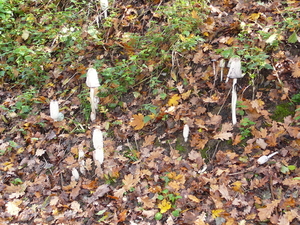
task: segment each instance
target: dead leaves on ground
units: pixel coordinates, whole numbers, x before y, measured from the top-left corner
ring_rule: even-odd
[[[15,124],[5,138],[0,140],[0,149],[10,149],[1,157],[0,168],[2,178],[0,186],[1,197],[0,204],[2,208],[0,222],[4,224],[9,223],[29,223],[41,224],[46,221],[50,224],[95,224],[99,223],[116,224],[120,223],[159,224],[154,218],[156,213],[161,213],[165,224],[254,224],[264,222],[283,225],[299,222],[299,170],[300,132],[297,115],[286,117],[281,123],[270,118],[270,106],[280,100],[288,99],[291,94],[291,89],[288,82],[280,83],[274,75],[267,78],[270,85],[275,82],[274,88],[270,90],[259,90],[253,100],[245,94],[239,100],[244,115],[256,124],[234,127],[230,123],[226,97],[227,91],[225,84],[214,82],[215,77],[209,56],[219,58],[212,52],[213,44],[232,46],[237,43],[235,37],[225,36],[214,38],[215,28],[219,20],[211,16],[203,24],[203,34],[211,39],[211,43],[204,43],[192,54],[185,56],[178,69],[178,74],[172,72],[170,79],[165,82],[170,91],[164,94],[166,99],[147,97],[148,91],[138,96],[133,102],[128,102],[122,115],[112,112],[106,114],[109,133],[111,127],[118,139],[108,137],[105,143],[105,161],[102,167],[96,168],[92,160],[89,131],[69,134],[73,129],[67,120],[57,123],[51,123],[48,116],[41,114],[22,121],[8,121],[0,126],[0,131],[5,131],[10,123]],[[276,150],[281,151],[265,165],[258,165],[256,161],[261,155],[267,155]],[[247,21],[257,25],[264,15],[260,13],[251,13],[243,15]],[[182,134],[183,124],[188,124],[190,128],[190,136],[186,145],[182,145]],[[146,102],[156,106],[156,114],[138,110]],[[293,78],[299,78],[299,62],[290,63]],[[73,168],[82,168],[79,181],[73,180],[71,172]],[[227,28],[230,34],[239,29],[239,23],[233,22]],[[287,169],[290,164],[298,169],[282,172],[282,165]],[[133,54],[133,47],[122,45],[128,54]],[[112,96],[102,98],[102,104],[111,102]],[[206,153],[212,156],[210,161],[203,158]],[[178,217],[172,214],[177,208],[180,212]],[[193,68],[186,62],[186,58],[194,63]],[[248,131],[246,139],[241,132],[243,129]],[[218,7],[215,13],[220,15],[224,14]],[[182,42],[191,37],[180,36]],[[84,157],[79,160],[79,151],[83,152]],[[208,66],[203,71],[198,64]],[[3,104],[12,104],[9,98]],[[192,18],[199,18],[193,11]],[[231,2],[226,0],[225,5]],[[236,7],[242,7],[239,3]]]

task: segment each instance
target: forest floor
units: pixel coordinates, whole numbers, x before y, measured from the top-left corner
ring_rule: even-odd
[[[287,23],[288,12],[297,15],[299,25],[299,1],[264,1],[210,1],[207,16],[199,27],[204,40],[188,51],[172,51],[171,61],[164,61],[164,68],[172,68],[158,72],[155,89],[150,83],[154,77],[154,66],[160,64],[161,56],[144,60],[145,69],[135,79],[135,83],[119,96],[106,93],[111,89],[121,87],[105,83],[106,77],[101,75],[101,70],[112,65],[104,64],[98,70],[103,85],[99,89],[100,102],[96,120],[92,122],[81,101],[80,92],[88,93],[84,76],[88,68],[95,65],[95,59],[126,59],[136,51],[130,41],[125,41],[127,33],[131,31],[145,36],[145,31],[141,26],[148,26],[147,21],[154,17],[161,26],[167,22],[155,14],[155,10],[169,1],[115,1],[120,10],[114,27],[106,27],[107,38],[103,45],[91,44],[81,55],[81,61],[57,71],[53,60],[49,70],[49,79],[40,88],[38,94],[31,99],[31,110],[25,115],[3,109],[16,106],[19,96],[31,87],[17,85],[11,90],[11,84],[3,81],[0,93],[1,100],[0,141],[0,224],[124,224],[137,225],[158,224],[176,225],[193,224],[197,225],[214,224],[268,224],[293,225],[300,224],[300,110],[300,57],[299,28],[273,28],[277,22]],[[238,80],[238,123],[233,125],[231,119],[231,81],[220,80],[221,69],[220,62],[224,58],[227,64],[230,53],[213,49],[233,49],[244,61],[243,67],[252,67],[251,73],[246,68],[244,77]],[[100,165],[94,162],[92,136],[94,128],[100,128],[104,134],[104,162]],[[64,117],[63,121],[54,121],[50,116],[49,101],[57,98]],[[258,158],[278,151],[267,163],[259,164]],[[181,44],[188,44],[194,35],[181,36]],[[186,143],[183,136],[184,125],[189,126],[189,135]],[[262,40],[259,31],[277,34]],[[114,41],[116,36],[123,37],[122,41]],[[225,68],[224,73],[225,78],[229,68]],[[193,19],[198,16],[192,13]]]

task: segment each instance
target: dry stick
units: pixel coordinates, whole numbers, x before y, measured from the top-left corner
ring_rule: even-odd
[[[219,144],[220,144],[221,140],[219,140],[216,146],[212,156],[209,160],[210,163],[214,158],[217,152]]]
[[[212,61],[213,65],[213,70],[214,78],[213,87],[215,87],[215,85],[217,78],[216,67],[215,60]]]
[[[271,194],[273,200],[275,200],[275,197],[273,187],[273,183],[272,185],[273,182],[272,175],[270,175],[270,184],[269,182]],[[278,209],[276,206],[275,211],[275,213],[278,218]]]
[[[218,112],[217,115],[219,115],[225,104],[230,93],[232,89],[231,88],[228,92],[228,93],[224,102]]]

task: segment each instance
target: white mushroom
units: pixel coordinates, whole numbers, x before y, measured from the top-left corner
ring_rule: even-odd
[[[183,129],[183,133],[184,141],[187,142],[189,134],[189,126],[186,124],[185,124]]]
[[[100,128],[96,128],[93,132],[93,138],[92,136],[93,145],[95,149],[93,153],[93,157],[94,161],[98,161],[100,164],[101,165],[103,163],[104,159],[104,149],[103,138],[103,134]]]
[[[62,121],[64,119],[64,115],[63,114],[59,112],[59,106],[58,101],[54,100],[51,100],[50,103],[50,117],[55,121]]]
[[[257,160],[258,164],[263,164],[267,162],[270,158],[278,153],[279,152],[275,152],[267,156],[265,155],[262,156]]]
[[[76,181],[79,180],[80,176],[79,173],[76,168],[73,168],[72,171],[72,176]]]
[[[93,122],[96,118],[96,110],[98,106],[99,100],[99,99],[97,96],[97,89],[100,85],[97,71],[93,68],[89,68],[88,72],[87,73],[86,84],[90,89],[90,95],[91,111],[92,109],[90,117]]]
[[[232,100],[231,104],[232,112],[232,122],[234,126],[237,122],[236,115],[236,108],[237,98],[236,87],[237,80],[238,78],[242,78],[243,76],[241,68],[241,61],[239,57],[231,57],[228,63],[229,71],[228,73],[226,83],[230,77],[231,78],[233,79],[232,88]]]
[[[107,16],[107,12],[109,4],[108,5],[108,0],[100,0],[100,4],[101,8],[104,13],[104,17],[106,18]]]

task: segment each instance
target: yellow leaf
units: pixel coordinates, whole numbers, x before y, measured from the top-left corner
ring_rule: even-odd
[[[177,102],[179,101],[181,97],[177,94],[174,95],[169,99],[168,104],[170,106],[176,106],[180,103]]]
[[[190,96],[191,92],[191,90],[188,91],[184,93],[181,94],[183,95],[181,95],[183,100],[185,100]]]
[[[186,41],[186,37],[184,37],[184,36],[180,34],[179,37],[182,42],[185,42]]]
[[[197,19],[199,19],[199,17],[196,11],[194,9],[191,14],[192,14],[192,18]]]
[[[134,130],[139,130],[143,128],[145,124],[144,121],[144,116],[141,114],[137,114],[139,115],[133,115],[133,118],[131,120],[130,125],[134,127]]]
[[[158,204],[158,208],[159,208],[161,213],[164,213],[168,211],[171,207],[171,203],[165,199],[160,203]]]
[[[212,214],[213,218],[216,218],[221,216],[221,214],[226,210],[222,209],[215,209],[217,210],[212,210]]]
[[[260,13],[254,13],[250,15],[249,18],[249,19],[253,21],[257,21],[259,19],[260,15]]]
[[[201,202],[199,201],[201,200],[196,197],[192,195],[188,195],[188,198],[193,201],[197,203]]]
[[[173,71],[171,71],[171,76],[174,81],[177,81],[177,77],[175,72]]]
[[[243,192],[242,188],[241,190],[242,183],[239,181],[237,181],[231,184],[233,185],[232,188],[233,190],[237,192]]]

